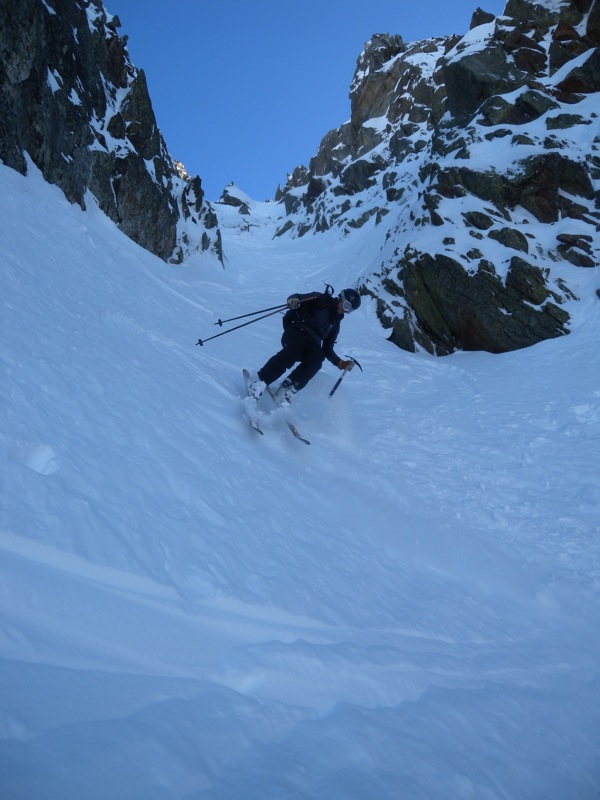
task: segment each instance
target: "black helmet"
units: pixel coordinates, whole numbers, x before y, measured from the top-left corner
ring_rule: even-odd
[[[339,298],[341,300],[344,313],[350,313],[360,307],[361,303],[361,299],[359,293],[354,289],[348,288],[341,291]]]

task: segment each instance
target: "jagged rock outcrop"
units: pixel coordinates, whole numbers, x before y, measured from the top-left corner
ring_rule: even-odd
[[[87,191],[93,194],[102,210],[128,237],[165,260],[177,262],[196,250],[211,250],[222,258],[220,234],[214,212],[204,198],[200,179],[183,175],[170,156],[156,122],[143,71],[132,66],[126,48],[126,37],[118,36],[119,20],[106,14],[100,0],[20,0],[16,2],[0,2],[0,160],[22,173],[27,173],[27,157],[40,169],[46,180],[59,186],[69,200],[85,208]]]
[[[247,215],[250,213],[249,204],[249,198],[241,193],[239,189],[233,184],[231,184],[225,188],[219,202],[225,205],[228,205],[238,209],[239,213],[242,215]]]
[[[487,351],[498,353],[525,347],[544,339],[567,333],[566,324],[570,317],[561,307],[565,289],[550,290],[546,284],[546,276],[539,267],[533,266],[519,256],[512,256],[505,281],[501,280],[492,264],[481,258],[473,274],[456,260],[444,254],[413,253],[402,261],[401,275],[404,295],[413,315],[387,321],[393,329],[390,339],[405,349],[414,349],[412,340],[429,350],[434,342],[437,355],[448,354],[458,349]],[[419,322],[412,328],[409,322]]]
[[[399,35],[376,34],[368,43],[359,59],[350,92],[350,121],[326,135],[308,167],[298,167],[276,196],[288,215],[277,235],[298,236],[335,230],[350,236],[357,228],[383,226],[381,255],[363,275],[363,291],[376,297],[379,316],[394,342],[406,349],[423,348],[442,355],[460,348],[503,352],[569,333],[569,305],[575,298],[563,274],[573,266],[590,269],[599,263],[600,196],[600,0],[509,0],[501,18],[476,8],[468,34],[406,44]]]

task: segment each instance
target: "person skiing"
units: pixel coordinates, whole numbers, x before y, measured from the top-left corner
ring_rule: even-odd
[[[284,331],[281,339],[282,349],[270,358],[258,372],[256,377],[248,386],[248,395],[257,401],[268,386],[279,378],[294,365],[298,364],[282,383],[274,395],[281,404],[290,404],[294,394],[306,386],[320,369],[325,358],[342,370],[352,370],[355,361],[341,359],[335,352],[334,347],[343,317],[360,307],[361,299],[356,289],[346,288],[336,298],[328,293],[294,294],[287,298],[288,309],[283,318]]]

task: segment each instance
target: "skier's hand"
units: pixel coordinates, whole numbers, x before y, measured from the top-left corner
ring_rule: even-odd
[[[287,304],[290,309],[295,310],[299,308],[300,306],[300,300],[298,297],[294,296],[290,296],[287,301]]]
[[[356,363],[352,360],[342,360],[344,359],[340,360],[338,364],[338,368],[341,370],[345,370],[349,371],[353,369],[355,364]]]

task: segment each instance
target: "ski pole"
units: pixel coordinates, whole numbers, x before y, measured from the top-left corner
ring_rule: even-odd
[[[271,312],[255,319],[249,321],[240,325],[234,327],[210,337],[203,340],[200,338],[196,344],[202,346],[207,342],[211,340],[220,336],[224,335],[271,316],[277,313],[282,310],[282,307],[278,307],[277,310]]]
[[[204,339],[199,339],[196,345],[203,346],[205,342],[234,331],[278,313],[289,307],[287,301],[286,303],[278,306],[267,309],[264,309],[235,317],[225,321],[219,320],[215,324],[222,326],[225,323],[262,313],[264,311],[270,312],[247,322],[229,329],[213,336]],[[300,300],[300,303],[306,302],[315,299],[316,296],[311,296]]]
[[[350,369],[344,369],[342,374],[333,387],[328,396],[331,397],[334,395],[342,381],[347,373],[351,371]],[[352,357],[346,356],[360,368],[361,372],[363,371],[362,367],[357,360]]]
[[[285,304],[281,304],[277,306],[271,307],[241,315],[236,317],[224,320],[219,319],[218,321],[213,324],[221,326],[224,324],[251,316],[254,316],[265,312],[281,310],[287,307],[287,303]]]

